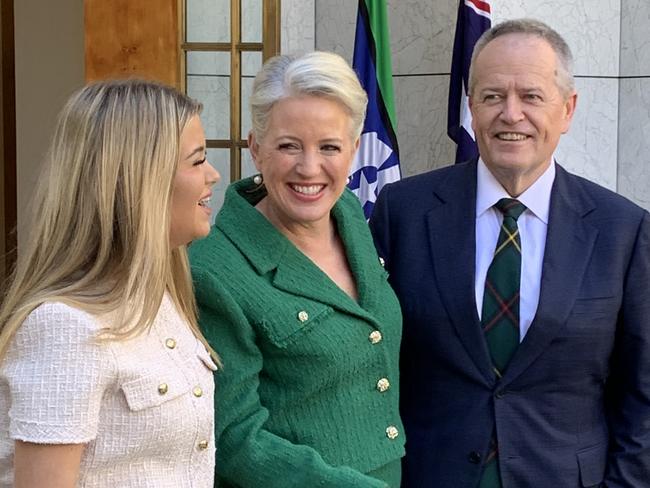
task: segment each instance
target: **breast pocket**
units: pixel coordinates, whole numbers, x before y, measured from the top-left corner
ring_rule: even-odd
[[[334,310],[330,307],[316,302],[305,300],[296,301],[292,300],[267,311],[258,325],[270,342],[281,348],[286,348],[300,340],[318,332],[317,328]]]
[[[595,297],[580,297],[576,299],[572,311],[572,315],[584,315],[588,314],[595,315],[617,315],[620,305],[620,301],[618,297],[614,296],[597,296]]]
[[[146,376],[129,381],[121,385],[121,389],[125,395],[126,401],[130,410],[135,412],[159,406],[165,403],[173,400],[186,394],[190,391],[191,387],[182,374],[176,373],[171,373],[165,376],[154,374],[150,374]]]

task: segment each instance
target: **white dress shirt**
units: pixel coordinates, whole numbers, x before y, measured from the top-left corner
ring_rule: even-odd
[[[555,175],[555,162],[524,192],[517,199],[527,207],[517,221],[521,241],[522,257],[520,295],[520,342],[524,339],[535,315],[539,300],[541,277],[548,223],[551,190]],[[484,162],[479,158],[477,176],[476,221],[475,292],[477,310],[480,319],[482,312],[482,305],[486,275],[494,254],[504,215],[493,206],[502,198],[512,198],[487,168]]]

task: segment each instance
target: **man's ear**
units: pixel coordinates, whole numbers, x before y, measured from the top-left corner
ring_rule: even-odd
[[[473,111],[474,107],[474,103],[473,96],[469,94],[468,99],[468,105],[470,112],[471,116],[472,114],[471,125],[472,130],[476,135],[477,128],[476,130],[475,123],[475,119]]]
[[[564,103],[564,126],[562,130],[562,134],[568,132],[576,108],[577,102],[577,92],[574,91],[566,100]]]

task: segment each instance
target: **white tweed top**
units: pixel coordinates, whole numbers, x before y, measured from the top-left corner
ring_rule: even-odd
[[[95,335],[101,326],[97,319],[79,310],[60,303],[46,303],[34,310],[18,330],[0,367],[0,487],[12,487],[14,439],[37,443],[86,443],[81,463],[78,487],[147,487],[164,488],[200,487],[213,488],[215,455],[213,396],[214,392],[213,373],[216,368],[204,346],[194,336],[166,295],[150,332],[127,341],[98,342]]]

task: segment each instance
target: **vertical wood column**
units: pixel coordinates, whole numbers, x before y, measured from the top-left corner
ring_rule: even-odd
[[[3,289],[6,278],[13,267],[16,255],[17,192],[16,163],[15,77],[14,50],[14,27],[13,0],[0,0],[0,42],[1,46],[0,55],[0,153],[1,162],[0,181],[0,295]]]
[[[180,89],[179,8],[176,0],[84,0],[85,74],[86,82],[109,78],[121,78],[136,77],[157,80]]]

